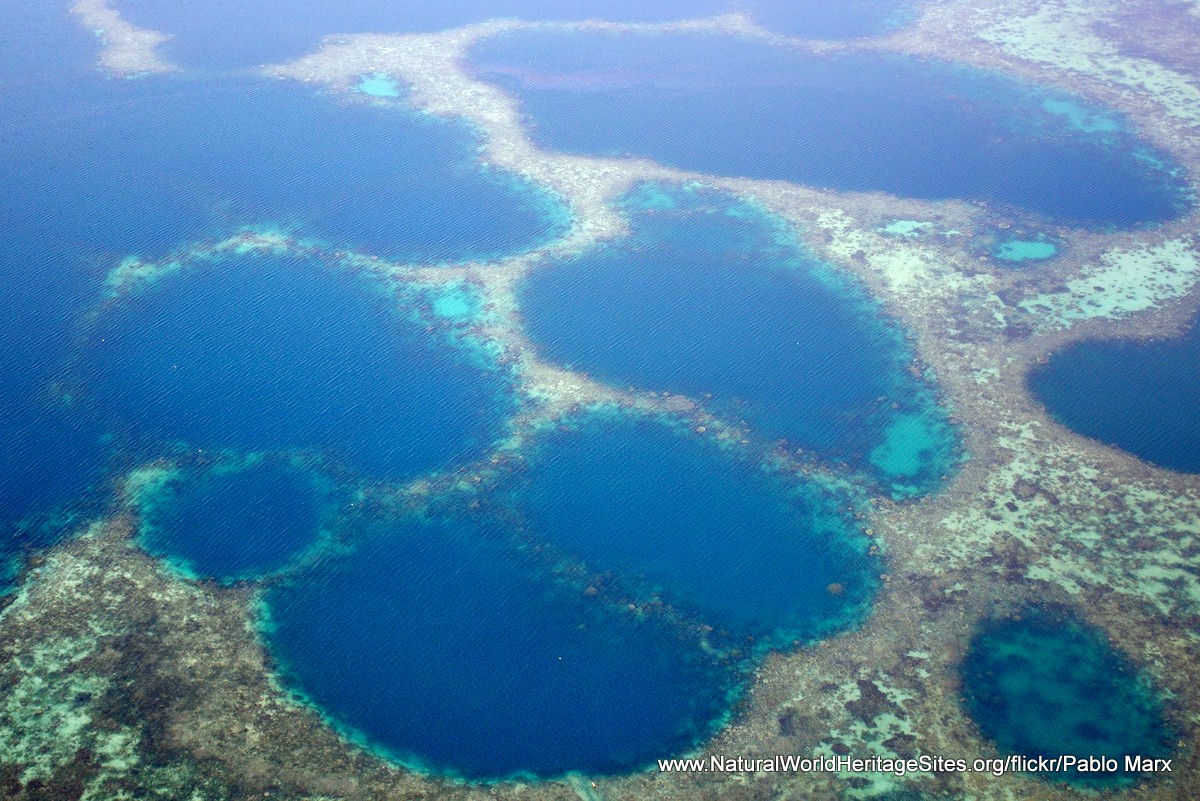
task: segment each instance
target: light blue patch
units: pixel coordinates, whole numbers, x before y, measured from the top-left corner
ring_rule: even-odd
[[[929,231],[934,225],[929,222],[910,220],[897,220],[879,229],[884,233],[907,238],[916,238]]]
[[[1007,261],[1018,262],[1042,260],[1054,257],[1058,252],[1057,246],[1050,242],[1031,240],[1010,240],[1000,244],[993,253],[995,258]]]
[[[456,285],[449,288],[435,297],[432,302],[433,313],[440,317],[452,320],[465,320],[479,312],[479,298],[463,286]]]
[[[1041,103],[1042,109],[1051,114],[1064,117],[1071,128],[1084,133],[1095,133],[1116,132],[1122,129],[1120,122],[1115,118],[1102,112],[1069,100],[1054,98],[1048,98]]]
[[[355,87],[357,91],[378,98],[397,98],[401,96],[400,86],[386,73],[373,73],[363,77]]]

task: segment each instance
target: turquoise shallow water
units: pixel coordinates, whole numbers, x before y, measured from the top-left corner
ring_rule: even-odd
[[[401,87],[385,73],[373,73],[363,77],[356,86],[356,90],[373,97],[380,98],[399,98],[402,94]]]
[[[286,565],[315,543],[323,528],[329,524],[329,482],[297,461],[275,457],[228,458],[216,464],[178,469],[158,487],[140,499],[140,538],[144,547],[153,554],[167,557],[191,576],[228,581],[259,577]]]
[[[266,592],[267,638],[287,681],[354,737],[406,761],[469,778],[491,779],[514,775],[558,776],[569,770],[603,774],[643,767],[654,758],[687,750],[721,718],[736,677],[668,627],[587,598],[578,587],[565,587],[547,579],[531,559],[508,547],[509,533],[491,522],[460,514],[451,519],[381,519],[367,523],[355,552],[323,563]]]
[[[596,413],[566,428],[541,435],[520,477],[517,496],[529,515],[529,531],[569,558],[582,560],[593,575],[610,575],[644,597],[656,592],[675,607],[707,624],[740,637],[748,634],[777,645],[797,640],[808,641],[857,623],[865,615],[878,581],[879,563],[866,555],[870,542],[846,510],[848,499],[811,482],[789,480],[766,472],[758,465],[721,452],[717,445],[662,422]]]
[[[1014,262],[1039,261],[1051,258],[1058,253],[1058,248],[1054,243],[1045,241],[1014,239],[1000,242],[992,253],[995,257],[1002,260]]]
[[[1023,610],[1020,621],[999,620],[986,623],[976,635],[962,666],[963,691],[967,710],[985,735],[994,739],[1001,752],[1050,757],[1061,755],[1112,757],[1118,761],[1119,770],[1101,773],[1077,771],[1055,774],[1050,777],[1087,787],[1120,787],[1131,783],[1138,775],[1125,771],[1125,755],[1161,758],[1169,756],[1173,736],[1162,716],[1162,701],[1145,678],[1111,647],[1103,633],[1061,613],[1032,608]]]
[[[543,356],[614,384],[689,395],[732,419],[745,419],[759,436],[787,441],[871,474],[891,492],[902,497],[928,492],[955,463],[955,436],[927,383],[908,374],[910,352],[895,326],[886,320],[862,289],[807,253],[779,220],[751,205],[711,191],[645,186],[624,200],[633,226],[632,237],[605,244],[570,261],[535,271],[518,293],[526,327]]]
[[[87,401],[121,436],[127,448],[146,457],[174,449],[311,450],[374,477],[403,478],[471,460],[499,437],[512,404],[510,378],[478,350],[452,344],[449,334],[418,314],[418,303],[385,290],[376,279],[328,267],[313,259],[253,254],[224,258],[187,268],[103,308],[91,321],[77,367]]]
[[[960,198],[1020,209],[1079,226],[1128,228],[1173,218],[1191,203],[1189,189],[1163,152],[1153,153],[1126,130],[1122,118],[1091,108],[1081,100],[994,73],[943,63],[861,52],[823,56],[742,38],[715,35],[583,32],[549,28],[513,32],[480,41],[468,55],[475,74],[516,94],[535,139],[548,149],[607,156],[642,155],[670,166],[712,174],[788,181],[842,190],[877,191],[930,200]],[[1115,120],[1117,129],[1096,120]]]
[[[976,231],[972,250],[993,260],[996,265],[1013,269],[1035,268],[1060,255],[1066,245],[1061,239],[1035,226],[1013,225],[1006,222],[999,225],[986,226],[981,230]]]

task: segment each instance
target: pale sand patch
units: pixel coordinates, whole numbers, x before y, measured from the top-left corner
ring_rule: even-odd
[[[126,21],[107,0],[78,0],[71,8],[71,12],[79,18],[80,23],[94,32],[103,41],[103,49],[99,57],[99,65],[113,76],[130,78],[144,75],[173,72],[179,70],[159,54],[158,47],[173,37],[156,31],[139,28]]]
[[[998,45],[1006,51],[1024,60],[1052,65],[1069,71],[1102,76],[1107,80],[1158,102],[1168,114],[1189,127],[1200,125],[1200,91],[1190,78],[1151,61],[1122,55],[1115,46],[1092,33],[1089,9],[1071,0],[1045,5],[1034,13],[994,23],[979,33],[980,38]]]
[[[1040,294],[1021,303],[1022,307],[1051,327],[1066,328],[1078,321],[1095,318],[1118,319],[1129,317],[1139,312],[1159,307],[1166,302],[1186,297],[1200,280],[1200,259],[1195,238],[1177,238],[1157,245],[1115,249],[1103,254],[1098,263],[1087,266],[1079,276],[1066,283],[1065,291]]]

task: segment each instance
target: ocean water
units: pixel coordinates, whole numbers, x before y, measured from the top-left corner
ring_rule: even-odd
[[[278,225],[336,245],[368,249],[377,256],[403,260],[442,261],[512,252],[541,242],[560,230],[566,219],[549,194],[504,173],[474,166],[479,143],[466,127],[394,107],[342,103],[315,95],[309,88],[260,79],[103,81],[72,83],[56,101],[23,108],[22,135],[11,141],[13,162],[5,166],[12,214],[32,227],[45,228],[118,259],[132,253],[149,257],[201,237],[222,235],[246,225]],[[449,230],[443,223],[449,217],[460,222]]]
[[[1131,784],[1138,776],[1125,771],[1124,756],[1169,757],[1174,736],[1162,718],[1162,702],[1154,690],[1127,660],[1113,649],[1102,632],[1060,613],[1032,608],[1023,611],[1020,620],[991,620],[975,635],[961,669],[966,709],[986,736],[994,740],[1002,753],[1052,757],[1062,755],[1114,757],[1120,770],[1106,773],[1068,772],[1047,777],[1101,789]]]
[[[546,29],[514,32],[483,40],[469,51],[473,73],[516,94],[536,142],[552,150],[601,155],[650,157],[669,166],[715,174],[787,181],[842,190],[879,191],[929,200],[960,198],[1020,209],[1070,224],[1124,228],[1162,221],[1180,213],[1191,200],[1185,183],[1171,171],[1166,154],[1145,158],[1146,146],[1123,129],[1078,122],[1083,111],[1068,115],[1048,98],[1086,110],[1084,102],[997,74],[944,63],[864,52],[822,56],[745,39],[713,35],[585,32]]]
[[[1030,372],[1028,386],[1055,418],[1079,433],[1113,445],[1154,464],[1182,472],[1200,473],[1200,324],[1194,322],[1181,338],[1147,342],[1090,340],[1071,345],[1051,357],[1049,363]]]
[[[15,87],[37,84],[50,78],[87,69],[99,48],[95,37],[75,22],[68,14],[69,3],[64,0],[50,0],[37,3],[5,3],[0,9],[0,100]]]
[[[258,80],[198,81],[113,81],[99,78],[90,63],[97,43],[55,4],[6,5],[1,13],[20,33],[20,45],[0,53],[7,70],[0,77],[0,306],[5,322],[0,338],[0,411],[0,564],[51,534],[44,524],[53,520],[56,534],[70,529],[62,515],[103,482],[111,455],[103,419],[96,417],[64,371],[76,346],[77,322],[96,301],[104,274],[130,253],[153,259],[190,243],[227,235],[247,225],[275,225],[334,244],[370,248],[378,255],[439,261],[519,250],[556,234],[565,218],[550,196],[510,177],[474,167],[477,143],[464,126],[443,124],[402,110],[344,106],[295,87]]]
[[[908,0],[728,0],[666,0],[650,3],[627,0],[471,0],[451,3],[422,0],[401,3],[378,0],[358,0],[334,4],[308,0],[286,3],[241,3],[230,0],[117,0],[115,4],[126,18],[141,26],[170,33],[176,37],[164,46],[165,55],[187,66],[210,70],[228,70],[293,59],[317,48],[325,34],[368,32],[397,33],[438,31],[495,18],[554,21],[601,19],[622,22],[665,22],[709,16],[734,10],[745,12],[772,31],[810,38],[845,39],[886,32],[909,17]]]
[[[370,248],[376,255],[439,261],[517,251],[556,235],[566,219],[549,195],[507,175],[474,166],[478,143],[465,126],[443,123],[402,110],[347,106],[294,86],[254,79],[112,81],[95,74],[96,39],[67,14],[65,4],[5,4],[0,27],[13,46],[0,48],[0,306],[5,322],[0,338],[0,411],[0,564],[44,536],[47,519],[64,531],[66,507],[102,483],[111,455],[104,425],[63,373],[74,349],[77,322],[95,302],[103,275],[130,253],[153,259],[190,243],[226,236],[247,225],[273,225],[336,245]]]
[[[255,77],[204,74],[302,54],[338,28],[432,30],[495,15],[664,19],[725,10],[727,3],[505,2],[468,4],[273,5],[117,2],[136,21],[179,34],[167,51],[198,71],[135,81],[103,79],[92,65],[99,43],[56,2],[0,4],[0,469],[0,585],[27,554],[111,510],[116,479],[144,460],[169,455],[183,467],[144,507],[143,546],[197,576],[263,582],[263,634],[287,684],[359,741],[419,767],[470,778],[624,772],[691,749],[724,723],[753,662],[707,651],[693,626],[614,604],[516,545],[539,538],[562,556],[601,566],[614,585],[669,598],[692,624],[705,621],[769,645],[827,635],[862,619],[878,575],[841,497],[770,475],[659,423],[591,419],[538,439],[521,486],[498,500],[530,526],[518,536],[500,521],[462,508],[446,517],[330,519],[329,493],[449,468],[480,456],[505,429],[512,379],[464,334],[480,301],[461,286],[434,296],[393,293],[370,277],[309,258],[261,254],[183,259],[183,268],[120,297],[104,299],[104,277],[131,253],[151,260],[255,225],[399,260],[438,262],[519,252],[561,233],[566,215],[546,192],[475,163],[479,141],[466,126],[405,111],[402,88],[368,75],[363,90],[384,103],[356,104]],[[1098,227],[1140,225],[1173,215],[1184,202],[1169,162],[1131,141],[1120,118],[1069,99],[972,72],[858,56],[815,62],[734,39],[557,39],[545,33],[514,63],[509,38],[490,43],[489,75],[521,90],[539,136],[585,150],[639,152],[734,174],[763,174],[941,197],[976,197]],[[713,406],[861,471],[899,498],[929,492],[953,461],[953,438],[927,384],[910,377],[900,336],[857,291],[809,259],[750,207],[711,197],[657,191],[628,199],[636,236],[535,274],[526,291],[555,275],[578,311],[548,295],[547,315],[564,325],[562,361],[616,359],[568,336],[607,300],[629,323],[599,342],[642,352],[647,388],[719,381]],[[1093,631],[1067,622],[1039,629],[1027,618],[1024,634],[989,628],[977,639],[964,674],[976,720],[1007,749],[1108,748],[1166,753],[1157,699]],[[742,6],[779,31],[843,39],[879,31],[901,19],[890,0],[851,3],[748,3]],[[654,268],[636,277],[653,303],[589,282],[588,270],[629,287],[620,262]],[[1189,376],[1142,364],[1148,376],[1182,388],[1172,407],[1185,434]],[[754,362],[730,361],[708,325],[755,343]],[[327,523],[343,536],[336,556],[320,549]],[[313,464],[348,482],[329,489]],[[794,333],[811,353],[787,354]],[[800,307],[810,328],[787,327]],[[546,90],[545,117],[529,93]],[[1140,437],[1165,441],[1149,421]],[[767,113],[794,104],[810,114]]]
[[[618,386],[686,394],[733,420],[746,420],[757,435],[808,449],[872,475],[898,497],[928,492],[955,463],[955,437],[929,386],[906,371],[912,354],[898,331],[863,290],[806,252],[779,220],[749,204],[709,190],[646,185],[626,198],[623,205],[632,222],[633,236],[605,244],[567,262],[536,270],[518,291],[527,331],[543,356]]]
[[[592,574],[612,576],[646,598],[654,591],[675,608],[716,629],[781,645],[796,640],[810,641],[860,621],[868,610],[882,567],[866,554],[870,541],[846,510],[848,500],[811,482],[786,481],[674,426],[614,413],[596,413],[564,429],[543,432],[530,454],[516,494],[528,514],[529,530],[566,557],[582,561]]]
[[[0,594],[5,594],[29,550],[46,546],[78,525],[81,513],[95,510],[104,502],[104,471],[110,455],[103,429],[95,421],[64,404],[43,396],[29,381],[21,381],[0,388],[0,572]],[[9,372],[3,364],[4,375],[14,375],[18,371]]]
[[[446,335],[426,330],[431,323],[415,315],[416,304],[384,289],[372,278],[335,270],[312,259],[254,254],[225,258],[184,269],[103,308],[91,322],[77,362],[89,403],[135,451],[149,456],[174,449],[313,450],[371,476],[397,479],[471,460],[498,437],[511,406],[510,379],[467,346],[452,346]]]
[[[299,574],[265,593],[265,636],[287,682],[352,737],[414,765],[475,780],[514,776],[558,776],[570,770],[602,775],[641,767],[660,756],[687,751],[723,716],[736,677],[670,629],[586,597],[578,588],[558,585],[538,570],[533,560],[501,544],[509,538],[491,522],[460,514],[446,520],[383,519],[368,524],[357,551]]]
[[[257,455],[179,469],[139,498],[139,539],[149,553],[166,558],[191,577],[216,579],[225,583],[259,577],[283,567],[313,545],[329,521],[330,483],[298,460]]]
[[[47,184],[56,174],[53,161],[29,152],[34,135],[29,122],[47,98],[46,86],[80,77],[97,50],[92,37],[67,18],[65,7],[50,3],[0,3],[0,191],[0,333],[0,593],[5,592],[29,549],[44,546],[80,523],[80,515],[104,503],[103,478],[110,454],[102,428],[53,387],[56,374],[71,345],[73,315],[90,297],[89,277],[77,258],[77,251],[53,224],[53,207],[39,206],[37,215],[27,213],[31,199],[18,188],[26,180]],[[57,123],[71,116],[51,103],[42,116]]]

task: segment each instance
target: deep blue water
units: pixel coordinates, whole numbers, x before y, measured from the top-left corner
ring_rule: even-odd
[[[109,452],[105,445],[103,431],[94,420],[41,395],[24,380],[0,389],[0,564],[0,594],[6,591],[11,573],[19,568],[21,556],[29,549],[47,545],[74,527],[75,512],[99,502]]]
[[[85,508],[78,502],[97,501],[108,456],[101,428],[50,387],[54,374],[70,346],[74,310],[91,298],[88,277],[80,268],[75,252],[55,233],[52,204],[38,206],[36,215],[25,214],[22,207],[32,201],[18,193],[13,177],[26,164],[31,181],[45,186],[57,174],[53,162],[41,154],[31,154],[32,136],[26,125],[32,109],[46,102],[48,119],[61,120],[44,88],[50,82],[78,78],[96,53],[95,42],[66,16],[65,3],[0,3],[0,321],[0,497],[0,592],[7,588],[8,572],[27,548],[44,545],[72,526],[70,512]]]
[[[642,577],[645,587],[659,589],[664,600],[716,629],[781,643],[814,639],[859,621],[866,612],[878,580],[879,566],[866,552],[870,542],[845,510],[846,500],[809,483],[786,484],[783,480],[666,424],[613,414],[594,414],[570,428],[543,433],[530,456],[518,495],[528,512],[530,531],[570,557],[583,560],[593,574],[612,573],[636,588],[632,579]]]
[[[625,200],[625,209],[632,219],[633,236],[603,245],[567,262],[535,271],[518,292],[526,328],[544,356],[616,385],[685,394],[700,401],[711,393],[710,408],[734,419],[745,419],[759,435],[789,441],[873,474],[899,496],[931,490],[954,462],[955,437],[929,387],[906,372],[911,354],[900,335],[863,291],[805,252],[776,218],[720,193],[693,189],[661,189],[649,184]]]
[[[76,247],[98,249],[115,260],[133,252],[148,256],[204,236],[223,234],[249,224],[279,224],[332,243],[363,248],[386,258],[438,261],[511,252],[538,243],[555,232],[562,221],[549,195],[509,176],[472,167],[478,144],[465,127],[395,108],[344,104],[314,96],[311,89],[274,81],[245,79],[192,82],[153,79],[135,83],[85,80],[62,88],[65,95],[21,105],[22,123],[0,142],[7,160],[1,172],[7,191],[2,214],[31,229],[22,243],[33,248],[35,235],[57,235]],[[445,219],[459,221],[447,229]]]
[[[1178,471],[1200,473],[1200,325],[1194,322],[1182,338],[1148,342],[1126,341],[1083,341],[1054,354],[1047,365],[1031,372],[1028,385],[1054,417],[1077,432],[1114,445],[1148,461]]]
[[[39,524],[102,483],[109,458],[102,425],[60,379],[73,347],[76,320],[98,299],[102,275],[131,252],[151,259],[200,239],[225,236],[248,224],[284,225],[301,235],[367,248],[379,255],[440,261],[523,249],[555,233],[564,220],[548,195],[496,172],[474,166],[477,143],[464,126],[443,123],[400,110],[345,106],[301,88],[268,81],[104,80],[95,71],[96,40],[67,15],[65,4],[4,4],[0,12],[0,64],[0,308],[4,321],[0,347],[0,565],[21,548],[50,534]]]
[[[425,332],[426,323],[413,317],[411,305],[377,287],[372,280],[336,271],[312,260],[275,256],[241,256],[202,265],[161,279],[148,289],[109,305],[92,321],[78,364],[92,405],[146,457],[182,442],[189,448],[258,450],[315,449],[373,476],[402,478],[474,458],[499,435],[510,404],[508,378],[465,349],[451,347],[444,336]]]
[[[471,0],[463,2],[364,0],[332,4],[315,0],[297,0],[286,4],[237,2],[233,0],[118,0],[116,5],[133,23],[176,35],[164,48],[165,55],[185,65],[210,70],[234,69],[293,59],[316,49],[327,34],[367,32],[394,33],[437,31],[494,18],[565,21],[591,19],[637,22],[660,22],[701,17],[738,9],[749,13],[765,26],[782,33],[812,38],[843,39],[883,32],[905,20],[908,3],[901,0],[663,0],[651,3],[628,0]]]
[[[317,475],[296,464],[278,458],[239,464],[188,467],[140,502],[142,546],[155,555],[168,557],[194,576],[227,582],[257,577],[285,566],[315,542],[325,524],[327,493]]]
[[[265,594],[271,625],[266,636],[289,684],[300,690],[336,722],[396,756],[471,778],[499,778],[520,772],[552,777],[573,769],[596,775],[637,768],[657,757],[689,749],[723,713],[732,678],[669,631],[539,577],[529,560],[494,543],[507,535],[462,515],[451,521],[381,521],[374,525],[357,552],[324,564]]]
[[[964,198],[1020,208],[1065,222],[1101,227],[1127,227],[1164,220],[1178,214],[1187,202],[1186,185],[1167,168],[1153,165],[1143,144],[1082,103],[997,74],[941,63],[868,53],[821,56],[744,39],[707,35],[580,33],[548,29],[505,34],[478,42],[469,54],[475,73],[517,94],[535,139],[547,148],[577,153],[648,156],[668,165],[713,174],[789,181],[844,190],[876,190],[925,199]]]
[[[985,735],[994,739],[1001,752],[1050,757],[1061,755],[1116,757],[1120,769],[1114,773],[1056,773],[1049,777],[1098,788],[1126,785],[1136,776],[1124,771],[1124,756],[1167,757],[1174,737],[1162,717],[1162,702],[1145,678],[1120,654],[1111,647],[1103,633],[1068,616],[1033,608],[1024,610],[1020,621],[1002,620],[987,622],[974,638],[961,669],[966,708]]]
[[[4,3],[0,8],[0,98],[13,87],[39,82],[51,77],[89,68],[99,49],[99,44],[91,33],[83,29],[68,13],[69,3],[64,0],[47,0],[35,3]]]

